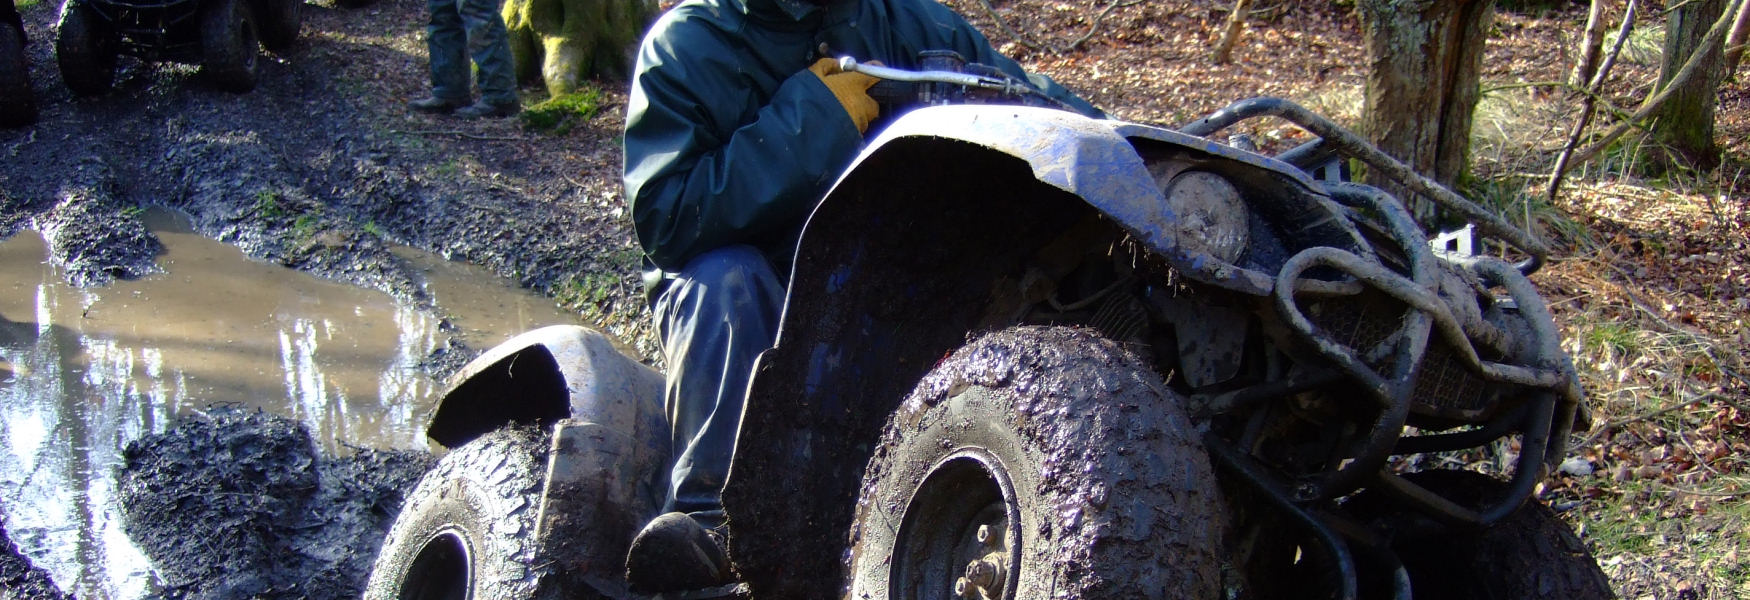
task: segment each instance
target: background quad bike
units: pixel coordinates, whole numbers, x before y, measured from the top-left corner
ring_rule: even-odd
[[[56,42],[57,61],[65,83],[75,95],[88,96],[107,92],[113,86],[118,59],[123,53],[146,60],[163,60],[199,64],[208,78],[220,89],[236,93],[248,92],[256,86],[259,45],[271,50],[285,49],[295,42],[301,27],[303,0],[70,0],[63,13]]]
[[[29,124],[36,120],[37,113],[23,49],[26,38],[21,19],[12,2],[8,0],[5,4],[0,4],[0,127],[17,127]]]

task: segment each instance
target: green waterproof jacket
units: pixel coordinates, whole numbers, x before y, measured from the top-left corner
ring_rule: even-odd
[[[748,244],[761,249],[784,273],[803,220],[861,148],[863,137],[830,91],[807,67],[819,58],[845,56],[913,69],[922,50],[954,50],[971,62],[996,66],[1018,77],[1029,77],[1018,64],[998,54],[975,28],[949,9],[931,0],[846,0],[824,8],[794,0],[687,0],[661,16],[642,42],[630,95],[625,133],[625,187],[640,242],[648,258],[664,271],[676,271],[701,252],[733,244]],[[1044,76],[1030,76],[1036,87],[1090,116],[1101,116],[1098,110]]]

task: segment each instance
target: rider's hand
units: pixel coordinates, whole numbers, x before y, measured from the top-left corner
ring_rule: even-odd
[[[837,61],[831,58],[821,58],[807,69],[814,74],[829,88],[853,122],[860,133],[866,132],[868,125],[878,114],[878,105],[869,95],[867,90],[877,82],[877,78],[862,73],[841,71]]]

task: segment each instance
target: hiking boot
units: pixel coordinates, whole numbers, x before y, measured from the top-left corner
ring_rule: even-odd
[[[450,113],[469,104],[468,99],[448,99],[433,96],[414,100],[408,103],[409,108],[419,112],[437,114],[445,114]]]
[[[492,104],[482,100],[471,105],[457,109],[454,114],[463,118],[506,117],[515,115],[520,112],[520,106],[514,103],[504,104]]]
[[[671,512],[656,517],[639,532],[629,547],[626,568],[626,579],[635,593],[651,593],[696,590],[725,585],[733,582],[725,547],[725,539],[721,532],[707,529],[686,513]]]

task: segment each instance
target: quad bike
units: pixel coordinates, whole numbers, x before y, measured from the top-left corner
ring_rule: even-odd
[[[944,54],[925,57],[919,72],[841,62],[894,83],[871,94],[927,105],[890,120],[810,215],[798,245],[777,342],[758,359],[724,496],[730,558],[742,584],[667,597],[1010,599],[1075,598],[1610,598],[1608,582],[1570,530],[1530,495],[1546,468],[1563,456],[1571,429],[1587,422],[1580,388],[1545,304],[1527,278],[1547,252],[1533,237],[1412,171],[1333,123],[1282,99],[1248,99],[1177,130],[1076,115],[1002,73]],[[668,469],[659,375],[584,328],[555,326],[521,335],[474,360],[458,374],[433,413],[428,437],[450,450],[410,495],[377,560],[366,598],[634,597],[621,578],[628,540],[656,511]],[[1339,177],[1356,160],[1468,219],[1522,262],[1438,252],[1395,197]],[[1209,139],[1240,120],[1280,116],[1318,138],[1273,157]],[[1511,459],[1506,477],[1422,467],[1430,456],[1492,450]]]
[[[0,4],[0,128],[20,127],[37,121],[37,110],[28,73],[24,48],[27,38],[21,17],[12,1],[7,0],[5,4]]]
[[[105,93],[113,87],[119,56],[125,54],[149,61],[173,61],[200,65],[203,73],[218,88],[238,94],[255,88],[260,45],[277,52],[294,44],[301,28],[304,0],[69,0],[64,7],[56,42],[57,61],[65,84],[75,95],[90,96]]]

